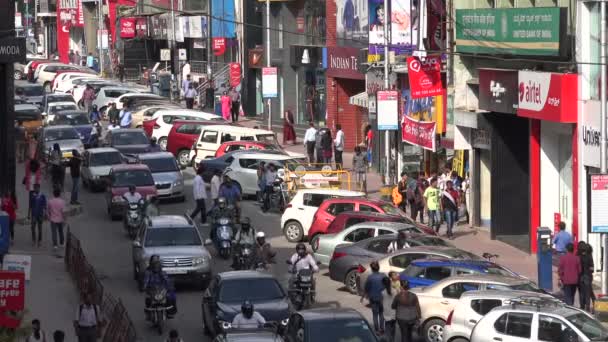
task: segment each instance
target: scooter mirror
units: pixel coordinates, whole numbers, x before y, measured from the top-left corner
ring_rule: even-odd
[[[206,239],[204,243],[206,245],[210,245],[212,244],[212,240],[210,239]]]

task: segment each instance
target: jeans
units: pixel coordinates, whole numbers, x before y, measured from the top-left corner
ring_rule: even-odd
[[[394,318],[385,322],[385,327],[384,336],[386,339],[386,341],[394,341],[396,336],[396,328],[397,322]]]
[[[449,209],[444,211],[445,219],[445,221],[447,225],[447,234],[448,238],[453,236],[453,232],[452,232],[454,224],[457,222],[458,215],[458,211],[450,210]]]
[[[263,192],[263,201],[264,199],[263,207],[263,211],[267,211],[269,209],[270,203],[270,194],[271,194],[273,190],[273,186],[271,185],[266,185]]]
[[[307,142],[306,143],[306,149],[309,163],[315,163],[315,142],[313,141],[309,141]]]
[[[343,169],[343,161],[342,157],[343,151],[335,149],[334,150],[336,167],[341,169],[342,167]]]
[[[50,226],[51,224],[51,228],[53,247],[57,246],[57,235],[59,235],[59,244],[62,245],[64,244],[64,233],[63,229],[64,223],[62,222],[56,223],[51,221]]]
[[[410,216],[412,220],[416,221],[417,216],[421,217],[420,218],[420,222],[424,225],[424,211],[423,206],[420,205],[414,201],[409,201],[410,207]]]
[[[574,305],[574,298],[576,293],[577,285],[578,284],[563,284],[564,300],[564,302],[568,305]]]
[[[593,291],[592,284],[592,275],[589,274],[581,275],[579,286],[579,300],[581,309],[586,310],[590,310],[592,305],[592,295]]]
[[[31,220],[31,222],[32,242],[36,242],[40,243],[42,239],[42,231],[43,217],[41,216],[37,216],[39,217],[34,216]],[[36,239],[36,236],[36,228],[37,226],[38,235]]]
[[[401,342],[409,342],[413,341],[412,336],[412,334],[414,323],[415,322],[402,320],[397,320],[397,322],[401,332]]]
[[[238,120],[239,113],[240,109],[240,105],[239,102],[232,102],[231,105],[231,114],[232,122],[237,122]]]
[[[72,177],[72,183],[71,198],[71,202],[73,203],[78,201],[79,183],[80,185],[79,178],[80,177]]]
[[[78,342],[96,342],[97,340],[97,331],[96,327],[81,327],[79,326],[77,330],[78,340]]]
[[[191,213],[190,218],[194,219],[200,211],[201,220],[202,224],[206,223],[206,213],[207,215],[205,204],[205,199],[203,198],[201,199],[196,199],[196,206],[195,210]]]
[[[64,172],[63,166],[56,165],[52,165],[51,168],[51,172],[52,184],[54,189],[56,188],[62,190],[63,192],[64,180]]]
[[[440,231],[439,230],[440,223],[439,210],[428,210],[429,221],[429,225],[430,227],[435,229],[436,232]]]
[[[384,309],[382,300],[374,300],[370,299],[370,305],[372,312],[374,328],[377,331],[384,331],[385,326],[384,315]]]
[[[185,98],[186,108],[189,109],[193,109],[194,102],[194,98]]]

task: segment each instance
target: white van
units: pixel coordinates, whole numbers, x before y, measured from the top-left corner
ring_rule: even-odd
[[[201,160],[214,157],[217,150],[221,144],[227,141],[240,141],[244,140],[257,141],[272,143],[279,145],[274,132],[267,130],[236,126],[226,125],[212,125],[203,127],[190,153],[190,160],[194,159],[195,167]]]

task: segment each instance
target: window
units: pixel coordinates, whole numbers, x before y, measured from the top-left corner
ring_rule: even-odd
[[[218,132],[216,131],[204,131],[202,136],[201,138],[201,142],[206,143],[211,143],[215,144],[217,141],[218,136]]]
[[[443,297],[448,298],[459,299],[464,292],[468,291],[479,290],[479,284],[473,283],[457,282],[459,283],[454,283],[447,286],[442,289],[442,293]]]
[[[344,240],[347,241],[352,242],[356,242],[364,240],[370,238],[374,236],[374,229],[372,228],[359,228],[354,230],[345,236]]]
[[[329,205],[326,211],[330,214],[334,216],[336,216],[341,213],[343,212],[350,211],[354,211],[354,203],[334,203],[330,205]]]
[[[437,267],[427,267],[425,273],[425,278],[428,279],[438,281],[448,277],[451,275],[451,269],[448,267],[435,266]]]
[[[128,93],[130,93],[130,91],[126,90],[105,90],[105,97],[110,98],[117,98],[122,95]]]
[[[175,172],[179,172],[179,167],[175,159],[173,157],[169,158],[152,158],[139,160],[144,164],[147,165],[152,173]]]
[[[242,168],[255,169],[257,170],[258,162],[259,161],[255,159],[251,159],[244,158],[240,159],[239,160],[239,164]]]
[[[538,339],[542,341],[560,341],[565,340],[562,338],[563,330],[568,330],[572,331],[572,329],[570,328],[560,320],[554,317],[547,316],[543,315],[539,315],[538,334]]]
[[[384,239],[382,240],[378,240],[372,241],[368,244],[367,249],[374,252],[382,254],[386,254],[389,244],[393,241]]]
[[[179,126],[176,130],[177,133],[187,134],[191,135],[200,133],[201,127],[200,125],[190,124],[186,124]]]
[[[234,141],[235,140],[233,136],[232,136],[228,133],[224,133],[226,134],[222,134],[221,139],[221,143],[232,141]]]
[[[533,315],[528,313],[513,312],[509,313],[505,313],[495,322],[494,327],[497,332],[508,335],[513,336],[524,338],[530,338],[531,334],[531,329],[532,319]]]
[[[413,259],[414,254],[403,254],[394,257],[390,259],[390,264],[393,266],[405,269],[406,268],[408,267]]]
[[[509,313],[506,313],[504,314],[498,318],[494,324],[494,327],[497,332],[500,333],[504,334],[506,331],[506,325],[508,314]]]
[[[303,204],[306,206],[319,207],[323,201],[331,197],[331,196],[324,194],[305,193],[303,196]]]
[[[470,269],[461,268],[457,268],[456,271],[456,275],[467,275],[476,274],[476,272]]]
[[[379,235],[386,235],[395,234],[394,232],[389,230],[383,229],[379,229],[378,234]]]
[[[359,206],[359,211],[364,212],[377,212],[379,211],[370,206],[361,204]]]
[[[269,301],[277,300],[285,298],[285,294],[278,281],[272,278],[252,278],[250,279],[242,279],[226,280],[222,281],[219,291],[219,301],[227,303],[241,303],[245,300],[250,300],[254,302]]]
[[[253,141],[255,140],[253,136],[241,136],[240,140],[243,141]]]
[[[145,247],[181,246],[202,246],[201,240],[196,228],[190,227],[181,227],[177,228],[158,228],[148,229],[146,234],[145,243]]]
[[[366,219],[362,218],[350,218],[346,221],[344,229],[354,225],[358,223],[364,222],[368,221]]]
[[[225,153],[227,153],[243,149],[244,146],[243,145],[233,144],[226,147]]]
[[[475,299],[471,301],[471,307],[474,311],[480,315],[484,316],[485,315],[494,308],[500,306],[502,306],[502,302],[501,300],[493,299]]]
[[[167,124],[171,124],[175,118],[173,115],[163,115],[163,122]]]

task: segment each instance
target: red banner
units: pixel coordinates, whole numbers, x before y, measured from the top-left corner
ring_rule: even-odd
[[[234,87],[238,86],[241,82],[241,67],[240,63],[230,63],[230,86]]]
[[[226,49],[226,39],[224,38],[212,38],[212,48],[215,56],[220,56],[224,54]]]
[[[59,57],[60,62],[65,63],[69,63],[70,36],[71,20],[72,15],[70,9],[60,9],[58,3],[57,16],[57,50]]]
[[[120,37],[128,39],[133,38],[136,36],[136,19],[134,18],[121,18],[120,21]]]
[[[83,9],[82,0],[77,0],[77,9],[75,14],[75,18],[74,26],[77,27],[84,27],[84,16]]]
[[[147,19],[148,18],[145,17],[141,18],[137,18],[136,21],[136,36],[140,38],[143,38],[148,36],[148,30]]]
[[[443,94],[443,87],[441,79],[441,56],[428,56],[423,62],[417,57],[411,57],[407,58],[409,83],[412,98],[418,98],[435,96]]]
[[[416,145],[428,150],[436,151],[436,140],[435,136],[436,132],[436,122],[431,122],[419,121],[407,116],[404,116],[402,127],[402,140],[411,144]]]

